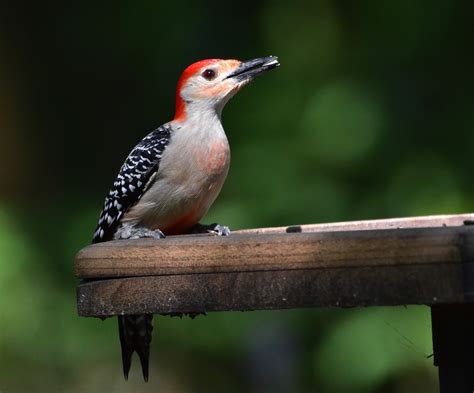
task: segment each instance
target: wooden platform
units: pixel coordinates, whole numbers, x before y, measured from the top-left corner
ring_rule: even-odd
[[[226,238],[207,235],[169,237],[161,240],[146,239],[100,243],[86,247],[77,254],[75,272],[77,277],[84,280],[78,287],[78,309],[81,316],[108,316],[120,314],[194,312],[269,309],[324,306],[344,307],[380,305],[462,303],[473,299],[474,276],[474,226],[469,225],[474,219],[474,215],[455,215],[298,226],[239,231]]]
[[[219,311],[296,308],[305,307],[341,307],[422,304],[430,305],[432,310],[434,362],[439,368],[441,393],[472,393],[474,389],[474,305],[474,214],[464,214],[295,226],[236,231],[229,237],[217,237],[209,235],[186,235],[157,240],[148,239],[112,241],[88,246],[76,255],[75,274],[81,280],[77,288],[79,316],[103,317],[122,314],[161,313],[189,313]]]

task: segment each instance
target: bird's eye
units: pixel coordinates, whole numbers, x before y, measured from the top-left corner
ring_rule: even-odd
[[[216,72],[214,70],[210,69],[207,69],[203,71],[202,75],[205,79],[209,80],[209,81],[214,79],[216,76]]]

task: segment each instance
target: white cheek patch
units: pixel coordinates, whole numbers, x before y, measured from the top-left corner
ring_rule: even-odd
[[[217,85],[209,88],[204,91],[204,95],[208,97],[224,97],[229,91],[233,89],[234,85],[234,84],[228,82],[224,83],[222,82]]]

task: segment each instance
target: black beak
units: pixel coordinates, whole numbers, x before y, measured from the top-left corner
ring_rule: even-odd
[[[270,56],[266,57],[258,58],[243,62],[242,62],[236,70],[229,74],[226,78],[234,78],[238,81],[244,81],[250,79],[252,79],[256,76],[266,71],[270,70],[279,66],[278,58],[275,56]]]

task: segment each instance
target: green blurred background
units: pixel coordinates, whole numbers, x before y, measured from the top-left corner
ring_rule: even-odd
[[[178,3],[153,1],[1,3],[0,8],[0,360],[0,392],[7,392],[320,392],[433,392],[437,389],[436,370],[432,365],[429,309],[425,307],[284,311],[211,314],[196,320],[156,317],[150,383],[143,383],[135,360],[130,381],[123,381],[115,319],[105,320],[78,318],[75,307],[75,281],[72,271],[74,253],[89,243],[105,195],[123,159],[141,137],[173,116],[175,84],[183,68],[198,59],[213,57],[246,59],[271,54],[280,56],[282,66],[241,91],[224,109],[223,121],[233,150],[230,175],[207,220],[240,228],[471,211],[474,204],[473,164],[474,126],[473,2],[469,1],[241,1],[227,4],[184,0]]]

